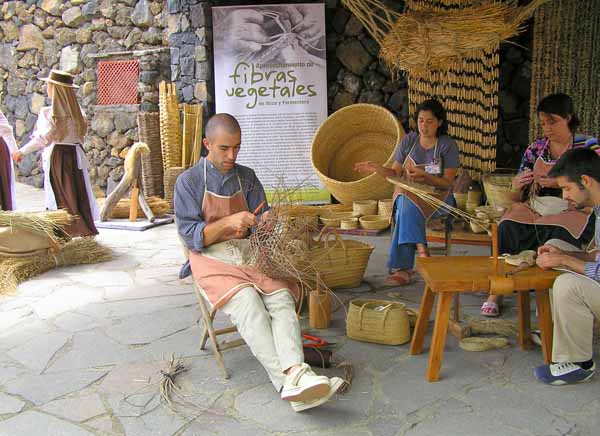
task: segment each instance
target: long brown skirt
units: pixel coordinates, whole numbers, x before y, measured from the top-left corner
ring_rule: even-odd
[[[78,216],[71,224],[65,227],[65,232],[71,237],[96,235],[98,232],[95,226],[86,189],[84,176],[82,170],[79,169],[77,163],[77,151],[75,146],[64,144],[55,144],[52,153],[50,160],[50,181],[55,197],[58,209],[66,209],[72,215]]]
[[[0,210],[8,211],[13,209],[12,195],[11,190],[11,165],[10,152],[7,145],[4,140],[0,137]]]

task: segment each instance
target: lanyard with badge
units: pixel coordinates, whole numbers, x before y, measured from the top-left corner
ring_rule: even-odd
[[[432,161],[428,164],[424,165],[425,172],[428,174],[435,175],[442,175],[441,160],[439,157],[436,157],[436,154],[438,142],[436,140],[436,143],[434,147],[433,157]]]

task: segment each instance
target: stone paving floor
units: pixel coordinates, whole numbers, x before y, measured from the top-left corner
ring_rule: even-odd
[[[600,393],[598,377],[590,383],[572,387],[548,387],[535,382],[532,369],[543,361],[539,347],[525,353],[517,348],[514,337],[509,348],[481,353],[462,352],[455,338],[449,336],[439,383],[425,383],[424,378],[428,355],[408,356],[408,346],[385,346],[356,342],[345,338],[344,310],[336,311],[331,329],[317,333],[341,345],[338,355],[354,364],[354,381],[349,392],[319,408],[297,415],[273,390],[264,371],[245,346],[225,352],[225,362],[233,377],[223,381],[210,351],[199,351],[199,314],[189,280],[177,280],[177,273],[183,260],[173,224],[142,232],[102,230],[99,239],[114,249],[117,258],[108,263],[64,268],[51,271],[21,285],[15,295],[0,297],[0,436],[74,435],[181,436],[204,435],[334,435],[361,436],[407,435],[592,435],[600,433]],[[371,290],[381,288],[389,235],[368,239],[376,245],[366,275],[369,285],[337,293],[344,302],[356,296],[390,299],[389,292],[401,292],[400,300],[412,307],[419,306],[422,282],[402,289]],[[183,357],[190,370],[176,379],[193,405],[174,414],[158,403],[159,372],[172,354]],[[42,192],[19,184],[18,195],[20,209],[42,209]],[[461,299],[463,315],[477,316],[483,295],[467,295]],[[455,246],[455,254],[485,254],[481,248]],[[512,299],[507,300],[506,317],[514,318],[517,312]],[[227,322],[218,315],[217,324]]]

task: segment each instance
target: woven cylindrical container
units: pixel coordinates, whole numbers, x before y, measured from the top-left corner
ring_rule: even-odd
[[[403,303],[381,300],[354,299],[350,302],[346,324],[347,336],[356,340],[381,344],[392,345],[400,345],[408,342],[411,339],[409,318],[406,307]]]
[[[137,119],[138,127],[139,141],[147,144],[150,150],[150,154],[142,155],[142,178],[143,192],[146,197],[156,196],[157,197],[164,197],[163,182],[164,177],[160,133],[160,124],[159,113],[152,112],[140,112]]]
[[[373,215],[377,214],[378,208],[378,200],[362,200],[358,201],[353,201],[353,211],[358,215]]]
[[[340,221],[340,228],[345,230],[349,230],[357,228],[359,224],[358,219],[359,218],[352,217],[354,218],[350,218],[342,219]]]
[[[508,208],[515,202],[512,195],[511,188],[512,179],[514,178],[515,174],[486,174],[482,176],[482,182],[487,198],[488,203],[493,206]]]
[[[329,294],[326,292],[321,292],[316,290],[309,293],[309,326],[312,328],[321,329],[325,329],[329,327],[331,320],[331,303]]]
[[[173,167],[167,168],[164,179],[165,200],[169,203],[170,211],[173,211],[173,204],[175,184],[178,176],[185,170],[183,167]]]
[[[390,198],[394,187],[378,174],[363,174],[354,170],[354,164],[363,161],[371,161],[391,167],[396,146],[405,134],[404,130],[393,114],[383,107],[369,104],[354,104],[338,110],[325,120],[314,136],[311,148],[311,160],[317,174],[321,181],[333,196],[341,202],[347,204],[358,200]]]
[[[382,216],[389,217],[387,218],[391,217],[393,210],[393,203],[394,205],[393,199],[388,199],[378,200],[378,214]]]

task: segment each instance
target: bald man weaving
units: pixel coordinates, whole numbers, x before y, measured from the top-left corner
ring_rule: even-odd
[[[227,313],[243,338],[266,371],[271,381],[283,400],[290,401],[293,410],[297,412],[318,406],[329,400],[344,383],[342,379],[316,375],[304,361],[300,328],[295,311],[295,302],[299,297],[296,285],[279,280],[271,279],[245,262],[249,249],[248,233],[264,216],[251,214],[266,198],[263,187],[252,169],[235,163],[241,144],[241,132],[238,122],[233,116],[224,113],[215,115],[207,122],[203,143],[209,154],[177,178],[174,203],[179,234],[190,251],[189,261],[184,265],[180,274],[182,278],[191,274],[211,305]]]

